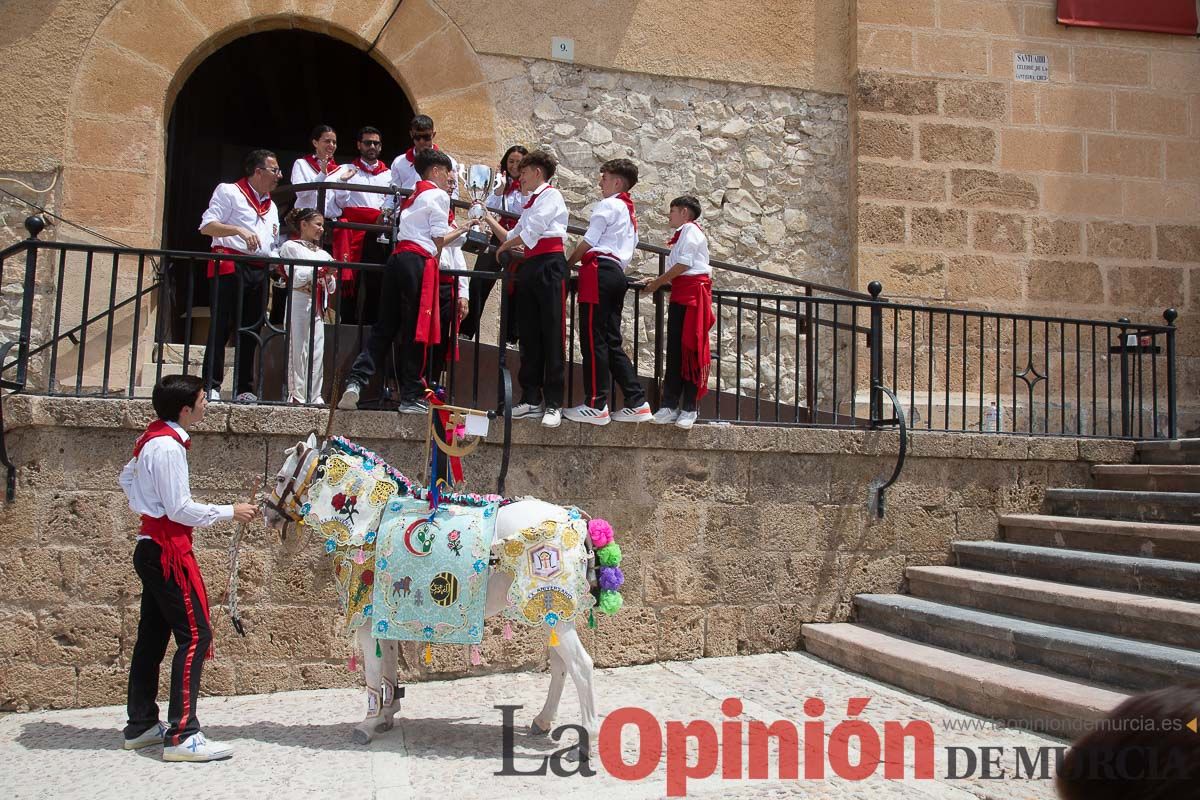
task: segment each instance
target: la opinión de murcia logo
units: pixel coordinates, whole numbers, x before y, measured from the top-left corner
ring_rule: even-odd
[[[647,779],[665,762],[667,796],[680,797],[687,795],[688,781],[720,776],[724,780],[828,780],[863,781],[881,773],[886,780],[935,780],[935,732],[932,724],[921,720],[870,722],[859,718],[872,698],[849,698],[844,719],[831,726],[823,718],[827,709],[824,700],[809,697],[803,704],[804,722],[741,720],[743,701],[727,697],[719,707],[725,718],[718,724],[703,720],[662,722],[646,709],[629,706],[613,710],[600,726],[594,751],[586,728],[571,723],[557,727],[549,734],[556,743],[574,732],[575,741],[545,756],[531,769],[517,770],[515,754],[515,716],[521,705],[495,705],[502,715],[502,767],[495,776],[596,776],[594,761],[580,754],[595,752],[601,768],[613,777],[629,782]],[[945,780],[1049,780],[1062,769],[1067,746],[945,746]],[[1143,780],[1180,778],[1179,770],[1191,769],[1185,754],[1147,753],[1145,748],[1126,748],[1119,752],[1090,754],[1075,765],[1086,777]],[[629,759],[621,743],[627,731],[636,742]],[[1146,721],[1161,726],[1175,721]]]

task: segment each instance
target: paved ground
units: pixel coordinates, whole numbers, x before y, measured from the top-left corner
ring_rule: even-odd
[[[523,727],[541,707],[548,679],[546,675],[523,673],[410,685],[402,722],[365,748],[349,742],[350,726],[361,718],[362,693],[348,690],[306,691],[266,695],[203,699],[200,709],[205,731],[214,739],[235,744],[237,754],[229,761],[207,764],[161,763],[157,747],[134,753],[119,749],[123,709],[115,707],[8,715],[0,721],[0,798],[157,798],[288,798],[504,798],[600,797],[615,800],[664,797],[667,793],[667,757],[642,781],[623,781],[611,775],[597,759],[595,777],[495,776],[502,768],[502,718],[495,704],[520,704],[515,721]],[[728,780],[716,777],[686,783],[688,797],[808,797],[892,799],[925,798],[1020,800],[1055,797],[1049,780],[1012,779],[1017,747],[1058,747],[1059,741],[1015,730],[993,730],[969,715],[836,668],[801,652],[640,666],[600,671],[597,677],[598,704],[603,715],[627,705],[645,708],[660,720],[725,722],[720,703],[730,696],[743,700],[742,732],[749,720],[807,722],[804,700],[819,696],[828,707],[822,718],[828,735],[844,718],[850,697],[870,697],[869,706],[858,716],[882,735],[885,721],[926,720],[934,728],[936,765],[933,779],[913,779],[912,745],[905,756],[905,780],[885,780],[883,763],[865,782],[839,778],[827,764],[824,779],[805,779],[802,733],[800,780],[777,780],[775,748],[771,748],[771,780]],[[979,780],[979,764],[972,779],[948,780],[948,747],[972,748],[977,758],[984,746],[1005,749],[992,755],[1010,776],[1002,780]],[[517,770],[530,771],[560,745],[516,731],[513,762]],[[577,703],[568,683],[558,723],[577,722]],[[622,741],[625,762],[635,762],[638,740],[628,727]],[[849,764],[857,764],[861,755],[856,737],[849,748]],[[695,745],[689,748],[688,764],[699,758]]]

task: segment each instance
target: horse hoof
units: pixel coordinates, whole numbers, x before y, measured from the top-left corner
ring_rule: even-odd
[[[531,722],[529,730],[529,735],[536,737],[546,736],[550,733],[550,729],[541,727],[536,719]]]
[[[390,731],[394,727],[394,723],[392,719],[387,719],[375,726],[376,732],[383,732]]]
[[[352,743],[360,745],[367,745],[371,743],[373,737],[367,732],[357,727],[352,730],[351,737]]]

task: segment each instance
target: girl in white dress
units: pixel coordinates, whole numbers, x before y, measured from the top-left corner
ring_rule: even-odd
[[[292,276],[289,309],[289,327],[288,394],[290,402],[323,405],[324,316],[336,287],[336,268],[296,265],[287,267]],[[313,208],[295,208],[286,215],[285,222],[299,237],[289,240],[279,248],[279,257],[330,262],[333,257],[319,246],[324,226],[324,216]]]

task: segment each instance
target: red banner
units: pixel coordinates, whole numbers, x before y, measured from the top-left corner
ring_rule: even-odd
[[[1134,2],[1130,0],[1057,0],[1057,22],[1071,26],[1082,26],[1188,35],[1196,35],[1198,26],[1196,0],[1153,0],[1149,2]]]

